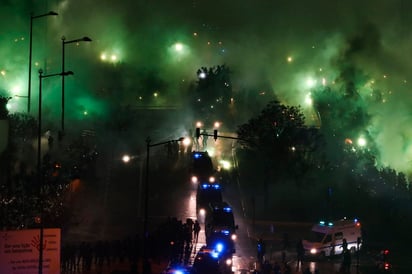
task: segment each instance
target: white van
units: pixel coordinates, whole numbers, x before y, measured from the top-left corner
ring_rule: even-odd
[[[342,244],[344,239],[346,239],[348,249],[353,253],[357,251],[361,248],[362,242],[361,223],[356,219],[348,219],[344,218],[333,222],[329,222],[321,221],[317,224],[313,225],[310,237],[302,241],[305,251],[305,256],[316,256],[325,257],[342,254],[343,250]]]

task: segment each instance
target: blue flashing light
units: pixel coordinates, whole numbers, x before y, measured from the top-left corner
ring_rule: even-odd
[[[218,184],[214,184],[212,185],[214,189],[220,189],[220,185]]]
[[[229,207],[225,207],[222,209],[226,212],[230,212],[233,210]]]
[[[203,156],[199,153],[194,153],[193,157],[194,155],[194,158],[198,159],[199,158]]]
[[[202,189],[207,189],[211,186],[208,184],[203,184],[201,185]]]
[[[222,230],[221,233],[225,235],[229,235],[230,234],[229,230]]]
[[[175,270],[173,274],[183,274],[185,273],[181,270]]]
[[[215,250],[219,253],[221,253],[224,249],[224,245],[221,243],[217,243],[215,247]]]
[[[357,223],[358,221],[357,217],[356,219],[355,217],[354,222]]]
[[[333,223],[331,222],[326,223],[325,221],[321,221],[318,223],[322,226],[326,226],[325,225],[329,226],[333,226]]]

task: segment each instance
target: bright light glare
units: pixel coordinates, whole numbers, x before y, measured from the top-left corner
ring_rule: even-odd
[[[191,144],[191,139],[186,137],[183,139],[183,145],[187,147],[188,146]]]
[[[215,155],[215,151],[214,147],[209,147],[207,153],[208,151],[209,156],[213,158]]]
[[[359,146],[363,147],[366,146],[366,139],[362,137],[361,136],[358,140],[358,142],[357,142]]]
[[[311,97],[311,93],[310,93],[306,95],[305,99],[305,103],[308,105],[312,105],[313,103],[313,101]]]
[[[310,88],[314,87],[316,84],[316,80],[312,78],[308,77],[310,78],[307,78],[306,83],[307,87]]]
[[[219,128],[220,126],[220,122],[216,121],[214,124],[214,128]]]
[[[183,49],[183,44],[180,43],[176,43],[175,46],[175,50],[179,52],[181,52]]]
[[[206,78],[206,73],[204,72],[200,72],[199,74],[199,78],[204,79]]]
[[[128,155],[124,155],[122,158],[122,160],[124,163],[128,163],[131,159],[132,158]]]
[[[11,88],[11,92],[14,94],[20,94],[21,90],[21,86],[20,85],[16,85]]]
[[[202,122],[198,121],[197,123],[196,121],[196,127],[200,128],[201,126],[202,128]]]
[[[228,170],[231,168],[231,163],[229,161],[225,160],[220,160],[220,163],[223,169]]]
[[[104,62],[116,63],[120,61],[119,54],[116,52],[102,52],[100,55],[100,60]]]
[[[197,176],[192,176],[191,179],[192,183],[197,183],[198,181],[198,180]]]

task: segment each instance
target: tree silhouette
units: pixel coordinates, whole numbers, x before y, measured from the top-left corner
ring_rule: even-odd
[[[316,156],[315,153],[320,145],[322,140],[316,128],[310,128],[305,125],[304,117],[299,107],[281,105],[279,101],[272,101],[266,106],[258,116],[251,119],[245,124],[239,126],[237,132],[240,139],[239,142],[247,152],[248,156],[264,164],[261,167],[263,175],[261,179],[263,181],[264,193],[267,193],[268,185],[270,183],[278,182],[284,179],[292,180],[299,184],[303,182],[308,171],[312,170],[321,157]]]
[[[212,120],[217,119],[222,120],[228,115],[228,107],[232,94],[232,84],[230,78],[231,71],[226,65],[219,65],[217,66],[208,68],[206,67],[201,67],[197,72],[198,79],[195,86],[191,92],[191,104],[193,109],[202,119],[211,120],[207,122],[212,122]]]
[[[8,97],[0,96],[0,120],[4,120],[7,119],[9,113],[7,108],[7,104],[11,97]]]

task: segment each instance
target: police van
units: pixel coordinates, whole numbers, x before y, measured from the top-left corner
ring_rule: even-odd
[[[198,213],[202,216],[204,216],[209,209],[209,204],[212,203],[219,203],[223,202],[221,185],[216,182],[212,182],[214,183],[199,183],[198,186],[196,196],[196,208]]]
[[[326,257],[343,254],[345,244],[347,248],[352,253],[358,251],[362,245],[362,237],[361,224],[358,219],[348,219],[344,218],[333,222],[321,221],[313,226],[311,230],[310,236],[302,241],[305,251],[305,256],[313,256]]]
[[[239,227],[235,224],[234,215],[231,206],[226,202],[220,202],[216,203],[209,203],[209,209],[206,214],[205,223],[205,230],[206,242],[208,246],[214,246],[219,243],[223,243],[227,252],[231,253],[235,252],[236,231]]]

